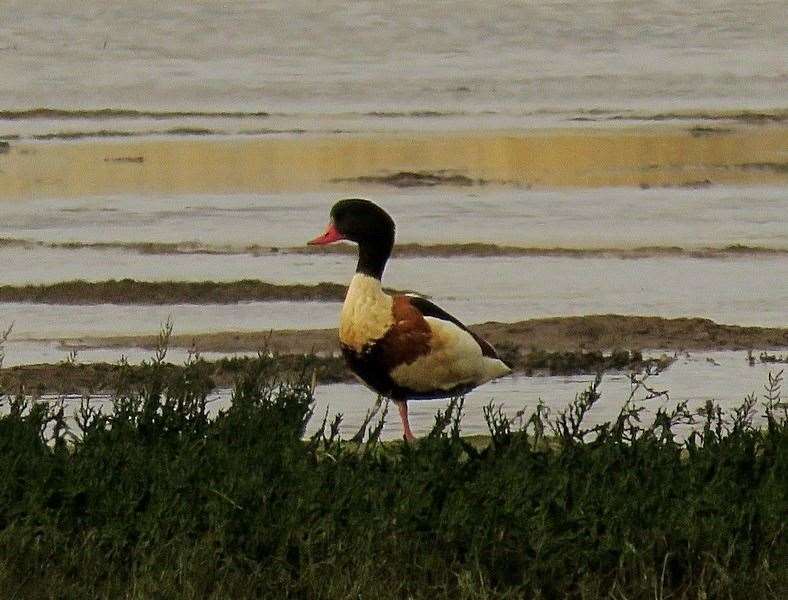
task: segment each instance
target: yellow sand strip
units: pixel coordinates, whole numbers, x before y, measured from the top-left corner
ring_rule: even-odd
[[[0,156],[0,199],[18,200],[45,197],[76,197],[111,194],[145,194],[226,193],[335,190],[345,192],[368,189],[370,184],[331,181],[389,174],[401,171],[426,172],[447,171],[490,182],[542,187],[577,186],[687,186],[708,184],[783,184],[788,182],[788,127],[780,124],[713,130],[692,130],[659,126],[648,129],[582,129],[516,132],[397,134],[274,137],[126,138],[122,140],[85,139],[77,141],[13,142]]]

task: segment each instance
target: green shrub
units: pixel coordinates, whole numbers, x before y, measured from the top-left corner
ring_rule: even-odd
[[[173,376],[159,355],[132,379],[119,382],[112,409],[105,413],[85,401],[78,412],[76,431],[69,430],[62,402],[46,405],[4,395],[0,425],[0,598],[438,598],[781,598],[786,586],[786,492],[788,447],[779,376],[772,382],[761,428],[753,425],[754,397],[729,416],[711,404],[698,417],[681,405],[642,424],[638,405],[628,400],[616,421],[589,428],[583,418],[599,398],[598,381],[552,419],[541,405],[533,414],[510,418],[491,405],[484,411],[490,430],[489,444],[460,437],[462,399],[455,399],[438,415],[432,432],[414,444],[378,442],[381,422],[366,423],[355,442],[338,435],[339,420],[327,421],[312,438],[303,438],[313,399],[306,377],[280,382],[275,360],[262,356],[239,367],[231,407],[209,419],[206,400],[213,386],[196,359]],[[683,441],[675,432],[694,419],[698,430]]]

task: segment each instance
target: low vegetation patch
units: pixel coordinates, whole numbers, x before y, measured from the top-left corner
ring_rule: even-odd
[[[761,162],[757,163],[743,163],[734,166],[746,170],[765,171],[769,171],[782,174],[788,174],[788,162]]]
[[[31,136],[32,139],[45,141],[54,140],[74,140],[86,138],[102,138],[125,137],[130,137],[136,135],[135,132],[119,130],[95,130],[93,131],[72,131],[50,132],[42,134],[35,134]]]
[[[752,424],[758,401],[753,396],[729,416],[711,403],[695,415],[684,405],[659,410],[651,421],[644,421],[640,405],[628,400],[615,421],[591,427],[583,421],[599,398],[599,379],[562,412],[551,417],[542,406],[513,419],[488,405],[489,444],[472,444],[460,436],[462,399],[455,399],[436,418],[432,433],[413,444],[378,442],[383,422],[367,422],[351,441],[339,438],[339,420],[313,414],[308,372],[284,381],[276,362],[264,355],[244,364],[235,377],[232,407],[209,419],[206,403],[211,384],[194,359],[175,375],[169,371],[160,350],[142,377],[121,373],[110,410],[102,412],[85,399],[72,425],[61,403],[32,402],[23,397],[0,396],[0,598],[586,598],[781,598],[786,585],[786,470],[788,446],[779,375],[771,379],[758,428]],[[316,434],[303,438],[308,419],[323,420]],[[682,441],[675,431],[691,424],[698,430]]]
[[[691,120],[714,121],[737,121],[750,124],[779,123],[788,120],[788,111],[781,109],[771,111],[738,111],[700,112],[694,111],[661,113],[655,114],[617,114],[605,118],[609,120],[663,121],[668,120]]]

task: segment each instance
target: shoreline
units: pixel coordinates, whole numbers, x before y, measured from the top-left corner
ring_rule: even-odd
[[[788,180],[788,168],[783,149],[788,146],[788,125],[781,121],[766,124],[700,128],[666,123],[628,127],[584,127],[520,130],[355,133],[343,134],[206,136],[197,134],[150,137],[85,138],[42,141],[9,140],[0,154],[0,201],[53,197],[71,198],[99,195],[130,194],[252,193],[323,190],[350,193],[375,187],[439,185],[458,187],[512,186],[529,188],[580,187],[590,188],[626,186],[636,187],[785,184]]]
[[[577,246],[519,246],[489,242],[468,242],[451,243],[424,243],[410,242],[395,244],[391,257],[400,258],[422,257],[445,258],[466,256],[471,257],[560,257],[583,258],[610,257],[628,259],[635,259],[656,257],[725,258],[744,256],[772,257],[788,255],[788,247],[753,246],[741,244],[729,244],[718,246],[634,246],[630,247],[596,246],[581,247]],[[357,252],[353,246],[342,244],[317,248],[310,246],[282,246],[259,244],[237,245],[213,245],[197,241],[155,242],[111,241],[68,241],[62,242],[0,237],[0,250],[4,248],[75,250],[127,251],[143,255],[244,255],[257,256],[282,255],[324,255],[328,254],[353,256]]]
[[[260,118],[304,115],[309,113],[285,113],[267,110],[228,110],[174,109],[158,110],[126,107],[76,108],[36,106],[32,108],[0,109],[0,121],[52,119],[58,120],[83,119],[122,119],[127,118],[178,119],[188,117],[202,117],[218,119],[235,118]],[[590,119],[597,118],[603,120],[647,120],[658,121],[682,119],[693,120],[728,120],[755,123],[773,121],[778,122],[788,120],[788,108],[730,108],[714,109],[704,108],[657,111],[648,111],[641,109],[612,107],[583,109],[557,108],[552,110],[538,109],[522,112],[521,116],[545,114],[575,115]],[[478,113],[465,110],[442,111],[430,109],[401,111],[372,110],[358,113],[326,113],[327,117],[348,114],[386,118],[410,117],[415,118],[437,118],[462,115],[473,116],[477,114],[508,114],[508,110],[501,113],[485,110]]]
[[[672,319],[615,315],[590,315],[582,317],[561,317],[506,323],[491,322],[470,326],[471,330],[490,341],[518,377],[567,376],[617,372],[661,372],[677,360],[702,352],[748,352],[741,359],[751,365],[773,363],[776,370],[782,369],[788,359],[788,328],[743,327],[718,324],[706,319],[694,318]],[[196,359],[200,373],[216,387],[231,386],[240,372],[259,357],[282,375],[297,377],[307,373],[319,384],[346,383],[356,381],[341,358],[336,329],[314,329],[255,332],[222,332],[198,335],[169,335],[125,336],[60,340],[62,350],[71,350],[70,358],[56,362],[32,362],[0,368],[0,388],[36,394],[93,394],[111,390],[119,378],[129,381],[142,380],[150,371],[150,360],[162,345],[184,358],[166,361],[163,366],[172,377],[180,374]],[[99,360],[80,362],[79,351],[118,350],[119,361],[106,357]],[[147,362],[126,362],[120,353],[132,347],[150,352]]]
[[[81,363],[68,361],[54,364],[39,363],[0,368],[0,394],[3,389],[35,391],[39,395],[55,392],[59,394],[90,394],[111,392],[120,378],[142,381],[151,369],[150,365],[109,363],[105,362]],[[661,371],[669,367],[675,359],[666,355],[656,358],[644,358],[640,352],[623,350],[606,354],[594,352],[532,352],[511,364],[514,376],[565,376],[595,374],[601,372],[630,371],[634,372]],[[281,354],[262,357],[263,361],[284,379],[300,379],[306,373],[311,375],[314,384],[359,383],[340,357],[323,357],[311,355]],[[202,376],[209,378],[214,389],[231,387],[242,370],[260,359],[253,356],[245,356],[193,361]],[[186,365],[163,362],[161,367],[175,377],[190,368]]]

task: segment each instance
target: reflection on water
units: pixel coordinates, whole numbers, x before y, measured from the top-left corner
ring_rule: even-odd
[[[489,185],[513,185],[525,188],[632,186],[653,187],[702,187],[712,184],[782,184],[786,181],[784,149],[788,141],[788,129],[782,126],[712,130],[713,135],[693,135],[690,130],[665,127],[648,130],[561,130],[514,132],[459,132],[434,134],[348,135],[285,137],[264,136],[151,138],[111,141],[92,139],[66,143],[16,142],[0,158],[0,199],[75,198],[113,194],[163,195],[292,192],[323,191],[343,194],[368,190],[370,186],[358,177],[404,172],[452,172]]]

